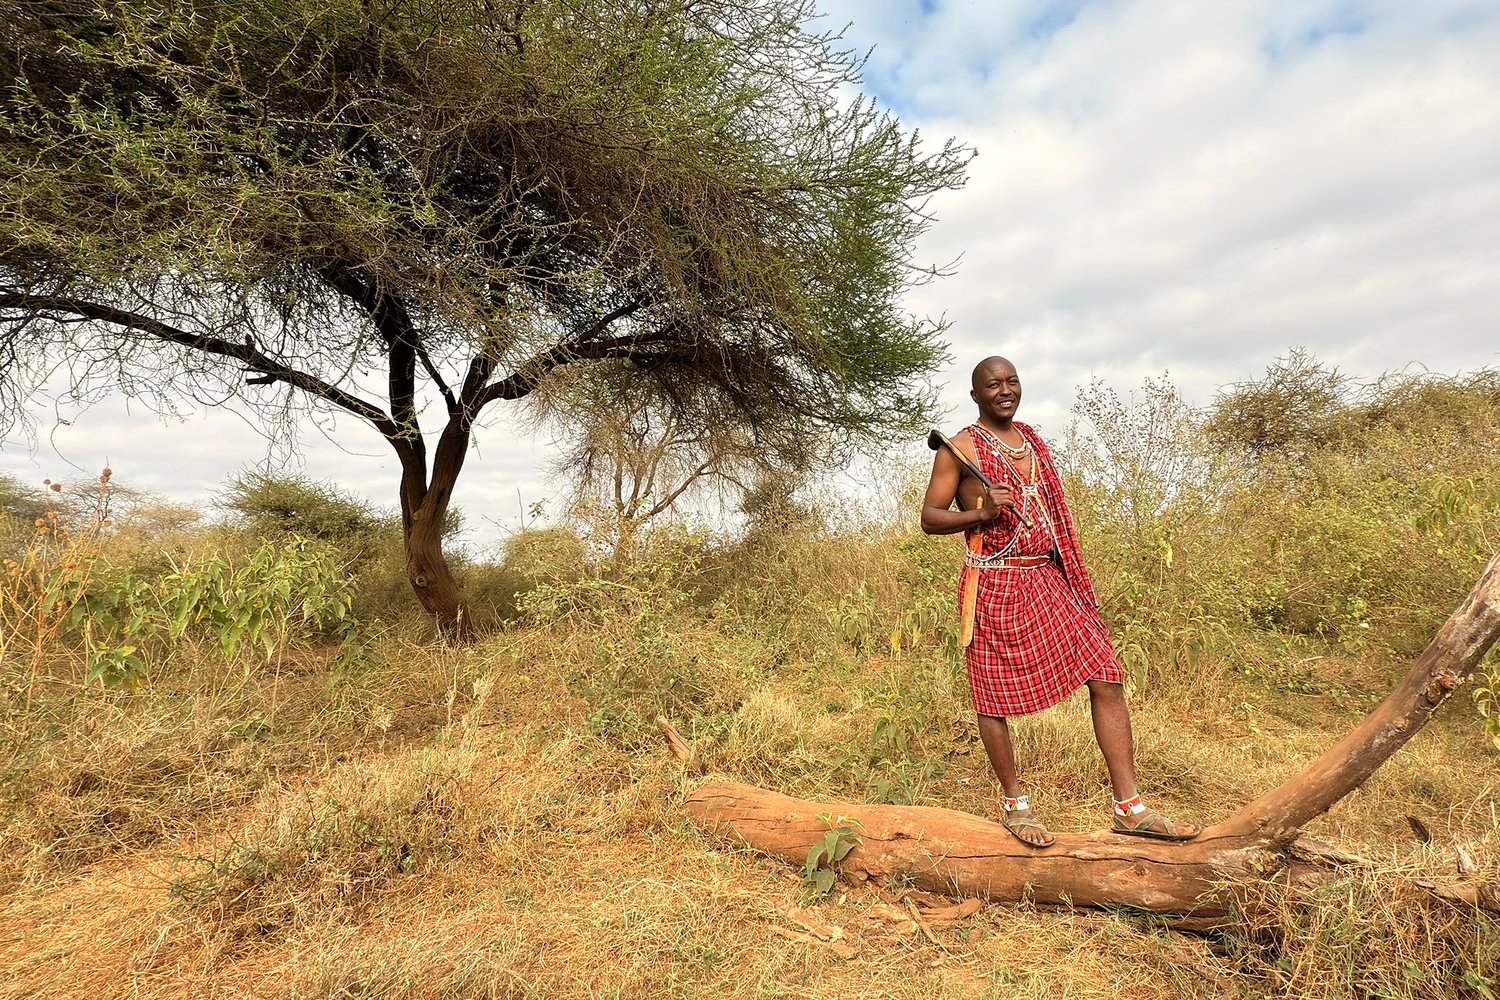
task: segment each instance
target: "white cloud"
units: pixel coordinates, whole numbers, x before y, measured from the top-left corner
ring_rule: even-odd
[[[1191,395],[1204,400],[1221,384],[1255,376],[1271,358],[1298,344],[1360,376],[1417,363],[1447,371],[1500,363],[1490,308],[1500,272],[1500,45],[1500,10],[1493,4],[1333,4],[1136,2],[1077,4],[1076,17],[1046,37],[1030,38],[1014,26],[1037,21],[1039,4],[939,4],[923,21],[918,3],[902,5],[908,16],[872,56],[869,78],[885,99],[928,135],[956,135],[979,150],[967,188],[936,202],[939,221],[924,245],[930,260],[965,254],[958,274],[913,296],[915,309],[955,320],[951,400],[960,416],[968,413],[963,375],[976,359],[999,350],[1014,358],[1029,381],[1028,415],[1056,429],[1064,422],[1073,387],[1094,374],[1126,387],[1166,368]],[[854,18],[851,39],[864,43],[857,3],[843,3],[832,16]]]
[[[1270,359],[1297,345],[1362,377],[1415,363],[1444,371],[1500,364],[1494,305],[1500,282],[1500,31],[1500,3],[1449,0],[1144,2],[918,2],[825,0],[829,26],[852,22],[846,38],[859,50],[872,45],[869,86],[933,142],[952,134],[979,149],[967,188],[936,200],[937,223],[923,243],[926,260],[964,259],[956,275],[913,293],[912,311],[953,319],[952,423],[968,417],[967,370],[986,353],[1007,353],[1027,378],[1026,415],[1054,433],[1064,425],[1074,389],[1095,374],[1124,389],[1167,368],[1190,397],[1206,401],[1219,385],[1256,376]],[[126,478],[176,496],[204,497],[232,471],[263,456],[264,446],[236,417],[202,412],[180,426],[100,407],[55,437],[64,456],[90,470],[108,453]],[[547,446],[501,420],[480,438],[484,450],[467,465],[457,497],[476,525],[487,515],[515,524],[519,506],[550,494],[540,475]],[[347,456],[312,432],[306,435],[305,467],[388,504],[394,500],[397,472],[372,435],[344,446],[379,458]],[[7,443],[0,468],[33,479],[57,474],[58,463]]]

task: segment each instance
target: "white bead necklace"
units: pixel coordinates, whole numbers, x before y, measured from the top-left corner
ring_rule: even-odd
[[[1017,448],[1011,446],[999,437],[998,433],[980,423],[978,426],[985,431],[988,437],[1002,449],[1004,453],[1013,459],[1018,460],[1025,458],[1031,451],[1031,442],[1023,434],[1021,447]]]

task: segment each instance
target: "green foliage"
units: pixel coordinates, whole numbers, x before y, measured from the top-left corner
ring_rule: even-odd
[[[141,576],[129,571],[111,578],[103,572],[72,608],[65,622],[69,630],[82,638],[88,660],[87,680],[136,687],[144,680],[148,666],[137,651],[164,658],[182,640],[209,640],[228,658],[250,649],[268,662],[295,644],[317,634],[346,639],[345,658],[334,661],[339,665],[367,665],[373,650],[348,612],[352,604],[351,582],[333,548],[301,538],[276,545],[265,541],[240,563],[218,557],[180,566],[161,576]]]
[[[735,427],[746,449],[780,441],[805,465],[924,427],[937,398],[929,377],[944,363],[943,324],[909,314],[905,293],[941,272],[913,256],[934,195],[961,185],[970,153],[951,141],[931,152],[859,91],[859,61],[819,19],[814,0],[683,0],[595,5],[559,0],[369,3],[316,0],[189,0],[167,4],[49,2],[0,5],[0,425],[26,418],[26,401],[65,356],[76,381],[61,399],[116,393],[168,413],[183,400],[233,401],[283,441],[299,408],[356,417],[375,431],[400,461],[402,518],[442,524],[476,421],[490,404],[574,392],[610,403],[626,385],[647,386],[665,414],[691,428]],[[348,507],[324,495],[313,521],[297,504],[257,505],[258,513],[306,535],[350,530]],[[429,588],[441,629],[461,633],[455,586]],[[404,537],[432,577],[449,575],[438,548],[421,531]],[[437,399],[438,432],[422,425],[425,398]]]
[[[834,816],[824,813],[817,818],[828,825],[829,829],[822,839],[810,848],[802,870],[802,884],[804,899],[817,900],[825,897],[831,892],[837,881],[837,866],[859,843],[864,826],[856,817]]]
[[[863,655],[878,646],[878,642],[872,641],[877,625],[874,599],[864,583],[858,589],[825,611],[825,616],[835,635]]]
[[[370,537],[389,525],[361,499],[328,483],[316,481],[305,476],[250,471],[237,474],[226,486],[220,505],[239,516],[255,534],[275,538],[297,536],[335,542],[369,543]]]
[[[1500,665],[1492,660],[1488,670],[1481,672],[1480,680],[1472,693],[1472,698],[1485,726],[1486,731],[1497,750],[1500,750]]]
[[[28,486],[9,474],[0,473],[0,528],[6,528],[7,522],[12,526],[29,525],[37,518],[44,517],[52,501],[44,491]],[[9,535],[11,528],[3,532]]]
[[[502,547],[501,564],[505,569],[528,581],[551,583],[575,581],[586,573],[586,545],[575,533],[564,527],[555,526],[546,528],[532,528],[519,531],[507,537]]]
[[[1333,377],[1304,355],[1294,365],[1274,370],[1263,387],[1238,387],[1236,393],[1263,393],[1260,405],[1272,407],[1293,389],[1316,400],[1289,415],[1307,425],[1284,450],[1243,448],[1216,432],[1231,411],[1224,401],[1208,416],[1182,411],[1174,421],[1159,420],[1171,395],[1170,384],[1147,382],[1142,406],[1124,407],[1097,386],[1083,394],[1078,413],[1100,432],[1096,440],[1074,435],[1067,454],[1069,492],[1105,607],[1125,636],[1126,651],[1148,660],[1168,654],[1159,640],[1185,635],[1187,646],[1212,646],[1227,628],[1287,629],[1357,650],[1372,643],[1403,653],[1418,650],[1475,576],[1498,533],[1500,476],[1500,397],[1493,372],[1452,379],[1426,375],[1387,376],[1364,388]],[[1131,412],[1144,414],[1137,435],[1141,453],[1122,461],[1111,443],[1129,436]]]
[[[819,510],[798,494],[806,484],[802,478],[779,472],[758,475],[749,484],[739,499],[739,511],[745,518],[746,526],[744,542],[747,548],[773,548],[782,540],[821,531],[824,526]]]
[[[909,431],[928,415],[934,396],[924,380],[944,356],[933,324],[911,318],[901,304],[907,288],[935,272],[913,260],[912,245],[929,223],[925,199],[961,183],[968,153],[951,143],[927,155],[894,117],[850,93],[859,65],[834,34],[818,30],[811,0],[585,5],[556,1],[493,4],[192,1],[176,4],[7,4],[0,71],[6,90],[0,121],[0,313],[17,351],[81,350],[150,374],[148,392],[126,377],[116,387],[149,402],[215,389],[275,408],[285,400],[245,385],[243,370],[371,421],[392,444],[413,439],[417,414],[404,408],[402,386],[416,382],[478,406],[531,393],[564,364],[572,382],[593,363],[623,359],[680,411],[738,413],[753,428],[803,426],[809,444]],[[371,366],[387,370],[396,398],[383,416],[354,397]],[[27,388],[7,380],[8,402],[18,404]],[[630,316],[628,338],[611,323]],[[452,426],[466,435],[471,412]]]
[[[1278,457],[1294,461],[1332,440],[1337,419],[1348,405],[1350,380],[1320,362],[1305,350],[1297,349],[1272,363],[1261,380],[1237,384],[1220,393],[1204,428],[1216,446],[1229,452],[1242,452],[1255,459]]]
[[[885,685],[862,692],[858,704],[860,716],[869,726],[863,741],[840,749],[833,758],[834,774],[847,770],[856,782],[862,782],[864,799],[874,803],[909,804],[916,802],[929,782],[942,776],[948,768],[950,754],[967,751],[971,740],[961,737],[954,743],[948,740],[957,733],[941,707],[952,702],[934,691],[915,670],[901,678],[890,677]],[[967,733],[968,720],[964,719],[962,733]]]

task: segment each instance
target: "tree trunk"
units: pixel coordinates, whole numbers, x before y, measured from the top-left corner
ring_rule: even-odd
[[[442,549],[442,517],[435,519],[415,517],[405,539],[406,571],[409,582],[424,610],[433,617],[441,636],[456,641],[469,641],[473,636],[473,628],[463,596]]]
[[[468,427],[461,417],[454,417],[443,432],[435,452],[430,481],[419,456],[405,464],[401,488],[401,502],[407,578],[420,603],[434,619],[440,635],[452,641],[467,642],[474,637],[473,625],[462,594],[442,549],[443,532],[454,485],[462,467],[468,440]]]
[[[1474,587],[1391,694],[1350,733],[1289,780],[1187,843],[1163,843],[1106,832],[1058,835],[1056,845],[1041,850],[1025,847],[995,822],[947,809],[808,802],[745,785],[725,782],[706,783],[687,798],[686,811],[698,825],[800,866],[831,827],[825,816],[859,819],[859,843],[838,866],[842,876],[850,881],[881,880],[896,874],[929,891],[1005,900],[1093,906],[1124,905],[1152,911],[1219,919],[1234,903],[1228,885],[1245,880],[1292,876],[1292,860],[1310,853],[1299,849],[1298,830],[1353,790],[1413,736],[1473,670],[1500,635],[1500,555],[1495,554]],[[1434,893],[1500,909],[1500,887],[1423,887]]]

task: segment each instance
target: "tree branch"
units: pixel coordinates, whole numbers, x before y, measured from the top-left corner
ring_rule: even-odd
[[[1495,553],[1466,599],[1452,614],[1402,680],[1358,726],[1292,778],[1244,807],[1236,816],[1203,832],[1204,839],[1229,837],[1252,838],[1272,843],[1284,843],[1296,835],[1301,826],[1324,812],[1358,786],[1419,731],[1454,690],[1473,672],[1488,649],[1500,638],[1500,553]]]
[[[581,360],[594,360],[623,356],[616,348],[630,348],[660,341],[660,335],[651,334],[600,341],[594,340],[617,321],[632,315],[649,304],[649,298],[643,296],[632,300],[600,318],[588,328],[565,341],[523,363],[509,376],[484,388],[475,401],[475,411],[496,400],[511,400],[523,398],[536,388],[548,373],[563,364]]]
[[[191,333],[156,319],[118,308],[63,296],[0,292],[0,310],[22,310],[28,313],[64,313],[91,321],[107,323],[144,333],[157,339],[204,353],[237,360],[262,376],[251,380],[252,385],[281,381],[348,411],[368,422],[400,451],[403,441],[401,430],[393,419],[377,406],[310,374],[299,371],[266,355],[251,343],[235,342],[218,337]]]
[[[650,510],[646,517],[653,517],[665,511],[695,482],[709,472],[719,459],[711,458],[706,460],[690,473],[681,483]]]
[[[449,414],[454,415],[459,411],[459,402],[436,368],[423,344],[419,340],[415,347],[417,355],[425,370],[436,386],[444,400]]]
[[[364,279],[353,268],[341,265],[329,265],[319,269],[318,274],[331,287],[360,306],[366,313],[388,347],[388,379],[393,418],[419,436],[416,420],[415,362],[420,358],[427,372],[447,402],[450,415],[456,411],[457,402],[428,357],[409,313],[401,299],[380,289],[376,283]]]

